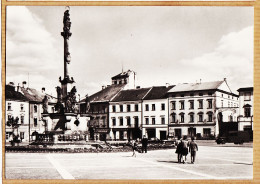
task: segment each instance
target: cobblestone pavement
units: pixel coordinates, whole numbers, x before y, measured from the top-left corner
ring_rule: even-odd
[[[206,146],[199,146],[199,150],[197,153],[197,159],[195,164],[190,164],[190,155],[188,155],[187,164],[178,164],[175,149],[149,151],[148,153],[137,153],[137,157],[132,157],[132,152],[102,153],[18,153],[6,153],[6,178],[9,179],[252,179],[253,175],[253,148],[248,147]]]

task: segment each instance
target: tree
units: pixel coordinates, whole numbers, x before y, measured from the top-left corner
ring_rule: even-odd
[[[8,119],[7,124],[7,126],[12,127],[12,132],[13,140],[11,142],[12,146],[14,146],[14,143],[18,143],[20,142],[19,140],[18,129],[20,125],[19,123],[19,119],[18,117],[14,118],[12,115],[12,117]],[[15,128],[17,131],[17,135],[14,134]]]

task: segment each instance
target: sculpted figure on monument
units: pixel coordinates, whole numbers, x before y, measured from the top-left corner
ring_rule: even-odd
[[[69,93],[66,99],[65,104],[66,112],[75,112],[76,110],[76,93],[77,91],[75,86],[74,86]]]
[[[88,94],[87,94],[85,99],[86,105],[86,113],[89,112],[90,106],[90,102]]]
[[[45,96],[42,102],[43,104],[43,113],[48,113],[48,98],[45,94]]]
[[[57,86],[56,88],[58,101],[59,103],[61,100],[61,87]]]

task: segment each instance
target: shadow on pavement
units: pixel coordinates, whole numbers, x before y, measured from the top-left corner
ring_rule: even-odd
[[[253,165],[253,163],[242,163],[234,162],[234,164],[247,165]]]
[[[163,161],[157,160],[157,162],[161,162],[172,163],[177,163],[178,165],[178,161]],[[186,161],[186,163],[187,163],[187,162]]]

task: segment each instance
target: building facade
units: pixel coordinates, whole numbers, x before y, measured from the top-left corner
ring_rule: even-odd
[[[169,114],[169,110],[168,99],[166,95],[169,90],[173,88],[173,86],[159,86],[157,87],[152,87],[148,94],[144,97],[142,105],[142,123],[143,121],[142,128],[142,135],[147,135],[145,136],[149,139],[154,138],[162,140],[164,140],[168,138],[168,130]]]
[[[29,143],[29,101],[22,93],[18,92],[14,85],[6,85],[5,102],[6,100],[5,117],[6,121],[5,122],[5,134],[6,144],[9,144],[12,139],[13,141],[15,136],[17,137],[18,135],[18,141],[22,143]]]
[[[143,121],[142,123],[143,117],[142,112],[142,101],[145,96],[149,91],[152,88],[139,88],[141,89],[124,90],[120,91],[120,92],[109,104],[109,111],[110,117],[109,121],[110,133],[109,133],[111,140],[127,140],[141,138],[142,136],[142,127]]]
[[[168,92],[169,102],[169,136],[179,137],[186,136],[192,136],[207,138],[218,136],[220,132],[223,122],[232,122],[236,121],[238,105],[238,96],[232,93],[227,84],[226,80],[222,81],[211,82],[197,83],[189,83],[181,84],[177,85]]]
[[[251,133],[252,135],[253,127],[253,105],[254,101],[253,94],[253,87],[250,87],[246,88],[240,88],[238,89],[239,95],[239,107],[238,126],[238,130],[241,131],[247,131]]]

